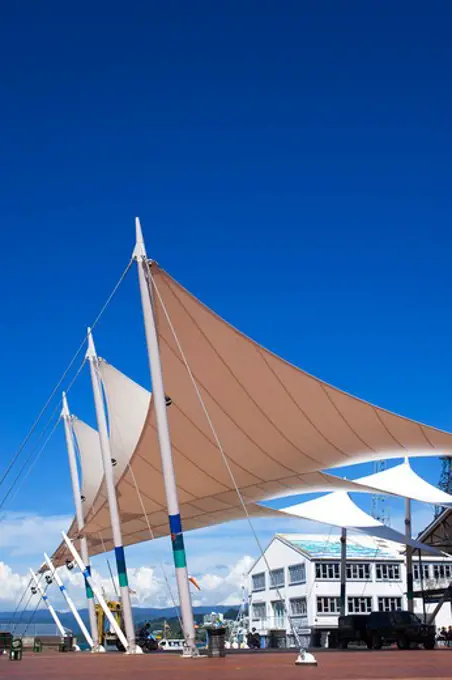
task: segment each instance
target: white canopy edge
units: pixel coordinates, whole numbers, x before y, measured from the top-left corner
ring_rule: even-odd
[[[347,492],[340,491],[329,494],[313,500],[282,508],[280,512],[293,516],[302,518],[341,528],[357,530],[378,538],[409,545],[413,548],[437,555],[442,555],[440,551],[435,548],[412,539],[407,542],[406,537],[401,533],[383,524],[366,513],[353,502]]]
[[[431,504],[443,506],[452,506],[452,496],[425,481],[425,480],[415,473],[407,458],[402,463],[394,467],[354,480],[356,485],[364,485],[366,488],[370,486],[379,490],[384,493],[399,495],[410,499]]]
[[[102,483],[103,475],[103,468],[99,437],[98,432],[83,421],[75,417],[72,420],[72,425],[78,449],[81,472],[81,491],[83,498],[83,508],[85,513],[89,512]]]

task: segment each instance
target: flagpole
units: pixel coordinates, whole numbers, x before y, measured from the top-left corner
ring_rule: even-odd
[[[46,553],[44,553],[45,561],[54,579],[65,599],[79,627],[92,651],[95,651],[94,642],[85,625],[79,613],[67,591],[67,590],[63,583],[52,562]]]
[[[79,476],[76,459],[72,421],[66,395],[63,391],[62,401],[63,405],[61,415],[63,420],[65,433],[72,487],[76,516],[76,520],[78,531],[82,532],[84,528],[84,515]],[[86,581],[85,586],[91,634],[93,645],[93,651],[97,651],[101,652],[105,651],[99,641],[98,634],[97,620],[93,592]],[[90,570],[87,538],[83,536],[80,540],[80,549],[83,561],[87,565],[87,569]]]
[[[63,639],[66,637],[66,631],[62,625],[60,620],[53,607],[50,603],[46,594],[40,584],[35,574],[30,567],[30,572],[36,588],[47,607],[49,612],[53,619],[58,630],[59,630],[60,634]]]
[[[131,602],[127,573],[126,560],[122,540],[122,536],[112,463],[112,458],[102,391],[98,368],[98,360],[90,328],[88,331],[88,348],[86,356],[89,362],[101,451],[103,464],[110,516],[121,597],[125,631],[128,642],[129,653],[142,652],[141,648],[135,643],[135,635]]]
[[[152,396],[155,409],[159,443],[167,504],[177,585],[186,647],[189,656],[196,656],[198,652],[195,642],[195,633],[193,612],[183,535],[178,496],[166,408],[167,408],[164,387],[157,332],[152,299],[152,289],[148,274],[148,262],[139,219],[136,217],[136,243],[133,256],[137,263],[139,283],[151,377],[152,385]]]

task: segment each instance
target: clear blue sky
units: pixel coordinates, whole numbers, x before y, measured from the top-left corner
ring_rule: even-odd
[[[326,1],[314,2],[113,2],[28,2],[4,3],[0,9],[0,49],[2,53],[0,200],[0,285],[2,289],[0,355],[1,469],[21,440],[127,262],[133,246],[133,217],[140,214],[150,255],[216,311],[257,340],[303,368],[344,389],[393,410],[446,429],[452,429],[451,308],[451,216],[452,6],[447,2]],[[135,276],[132,271],[96,334],[99,353],[144,385],[149,383]],[[60,431],[9,510],[71,513],[72,506],[63,437]],[[86,376],[71,393],[71,406],[78,415],[95,423]],[[439,464],[414,464],[430,481],[437,482]]]

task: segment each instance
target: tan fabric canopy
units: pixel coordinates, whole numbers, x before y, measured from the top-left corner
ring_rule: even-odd
[[[219,453],[167,319],[168,314],[229,461],[236,481],[253,514],[266,514],[253,502],[306,489],[350,488],[350,482],[343,483],[322,473],[322,469],[375,459],[419,455],[440,455],[452,452],[452,435],[394,414],[351,396],[309,375],[263,348],[236,330],[203,305],[154,263],[152,269],[156,290],[154,295],[165,388],[172,401],[168,413],[184,529],[196,528],[244,517],[234,487]],[[108,403],[113,458],[129,460],[155,536],[168,534],[166,506],[154,414],[148,393],[104,361],[100,367]],[[133,476],[127,467],[117,485],[125,545],[149,539]],[[88,519],[86,529],[94,552],[98,549],[100,531],[107,547],[111,547],[111,533],[107,503],[100,497]]]

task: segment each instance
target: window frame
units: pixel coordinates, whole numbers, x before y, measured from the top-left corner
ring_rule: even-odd
[[[422,581],[428,581],[430,578],[430,564],[423,563],[420,566],[419,563],[413,563],[413,580],[417,582],[421,581],[420,575],[421,571],[420,567],[422,566],[422,571],[424,572],[422,576]]]
[[[346,577],[347,581],[359,581],[368,582],[372,580],[372,564],[369,562],[346,562]],[[363,569],[363,573],[367,571],[369,575],[365,576],[353,576],[352,574],[353,570],[359,571],[360,567]]]
[[[301,597],[291,598],[289,600],[289,606],[290,616],[293,617],[299,617],[306,616],[307,614],[307,598],[302,596]],[[295,602],[299,602],[303,605],[302,608],[303,611],[298,612],[294,612],[293,609],[293,603]]]
[[[401,564],[397,562],[379,562],[375,564],[375,575],[376,581],[381,582],[401,582]],[[393,577],[389,576],[387,577],[379,575],[379,570],[380,573],[386,571],[388,574],[390,570],[394,570],[394,572],[398,575]]]
[[[437,563],[433,563],[433,576],[434,580],[443,580],[452,579],[452,563],[443,563],[439,562]],[[440,571],[443,571],[443,574],[439,574]],[[446,571],[448,571],[449,575],[446,574]]]
[[[401,596],[377,596],[377,607],[378,607],[377,611],[380,612],[388,613],[396,611],[402,611],[403,607],[403,602]],[[392,608],[388,609],[381,606],[385,601],[398,601],[400,604],[400,606],[396,606],[396,608]]]
[[[284,567],[280,568],[274,569],[269,571],[269,590],[273,589],[273,590],[286,587],[285,586],[285,570]],[[282,573],[282,581],[281,583],[277,583],[275,584],[273,580],[273,575],[274,573],[278,573],[278,574]]]
[[[288,570],[288,586],[298,585],[305,584],[306,582],[306,565],[304,562],[300,562],[300,563],[289,565]],[[291,579],[291,569],[295,569],[296,568],[300,568],[302,571],[303,576],[302,574],[301,580],[293,581]]]
[[[347,610],[348,614],[367,614],[373,612],[372,601],[372,596],[347,596]],[[365,607],[358,606],[356,609],[355,605],[358,600],[360,604],[365,601]],[[353,603],[352,608],[349,604]]]
[[[317,615],[324,616],[322,615],[331,616],[335,616],[340,614],[340,597],[334,596],[326,596],[318,595],[316,598],[316,611]],[[331,611],[330,603],[334,601],[335,603],[335,610]],[[328,611],[325,611],[324,608],[325,600],[328,604]],[[320,611],[319,606],[319,601],[324,601],[322,604],[322,611]]]
[[[340,562],[335,561],[333,562],[315,562],[315,580],[322,581],[340,581]],[[322,575],[322,570],[327,574],[326,576]],[[328,574],[330,570],[333,575]]]
[[[261,592],[266,590],[266,585],[267,581],[266,576],[266,572],[264,571],[265,572],[260,572],[256,574],[252,574],[251,578],[252,586],[252,592]],[[263,577],[263,586],[261,587],[255,587],[254,579],[258,577]]]
[[[267,603],[265,602],[255,602],[257,603],[252,603],[252,617],[251,617],[253,621],[258,621],[265,620],[267,617]],[[263,607],[264,611],[264,615],[262,616],[256,616],[254,610],[255,607]]]

